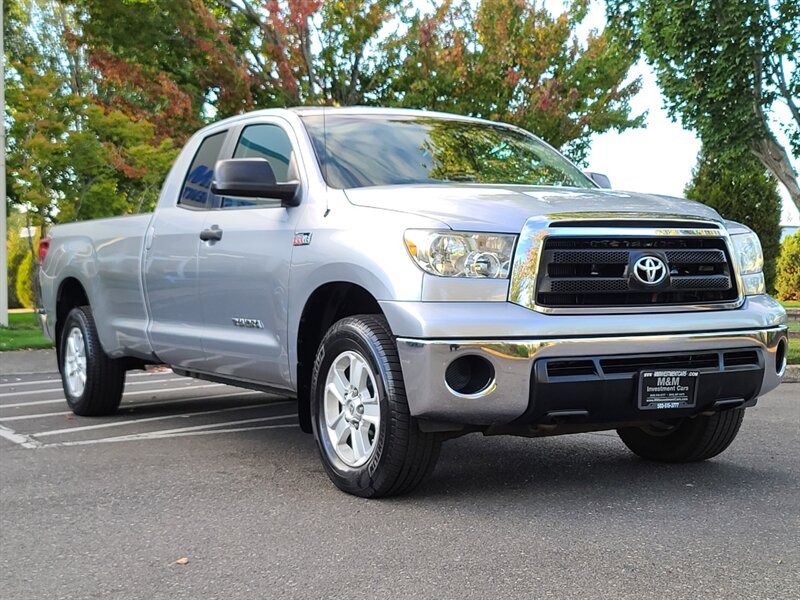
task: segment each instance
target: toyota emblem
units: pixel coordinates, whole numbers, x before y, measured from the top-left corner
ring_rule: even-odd
[[[660,284],[667,277],[668,271],[666,264],[660,258],[653,256],[642,256],[633,264],[633,274],[636,279],[643,284],[652,286]]]

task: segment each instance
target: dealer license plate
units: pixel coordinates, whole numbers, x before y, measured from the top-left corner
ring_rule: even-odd
[[[686,370],[653,370],[651,371],[641,371],[639,377],[639,408],[643,410],[649,410],[690,408],[696,406],[696,391],[699,372]]]

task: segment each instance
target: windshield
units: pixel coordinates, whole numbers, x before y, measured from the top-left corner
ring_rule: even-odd
[[[596,187],[580,170],[536,137],[511,128],[479,122],[442,118],[384,115],[339,115],[327,113],[324,124],[322,114],[301,116],[311,138],[328,185],[335,188],[351,188],[373,186],[459,182],[490,184],[515,184],[588,188]]]

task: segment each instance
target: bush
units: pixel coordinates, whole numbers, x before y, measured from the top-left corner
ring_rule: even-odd
[[[800,230],[792,236],[787,237],[784,241],[781,247],[781,251],[777,261],[776,278],[775,286],[777,291],[777,299],[785,301],[800,301]]]
[[[28,253],[22,261],[17,271],[15,288],[17,298],[22,307],[29,308],[34,308],[34,295],[32,289],[34,269],[33,257]]]
[[[768,293],[774,289],[776,260],[779,252],[781,200],[775,179],[767,173],[759,161],[747,150],[729,152],[722,156],[715,156],[702,151],[692,179],[685,190],[686,197],[703,203],[716,209],[724,218],[742,223],[750,228],[759,236],[764,254],[764,273]]]
[[[24,216],[13,212],[8,215],[7,250],[8,297],[9,308],[14,309],[23,307],[18,298],[16,292],[16,281],[17,273],[22,262],[25,257],[30,251],[27,239],[23,238],[20,234],[21,229],[25,226]]]

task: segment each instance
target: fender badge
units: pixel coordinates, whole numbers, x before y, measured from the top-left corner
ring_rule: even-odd
[[[261,320],[248,318],[243,318],[235,317],[232,318],[233,324],[237,327],[256,329],[264,329],[264,326]]]
[[[312,236],[312,232],[299,232],[294,235],[293,242],[293,246],[303,246],[310,245]]]

